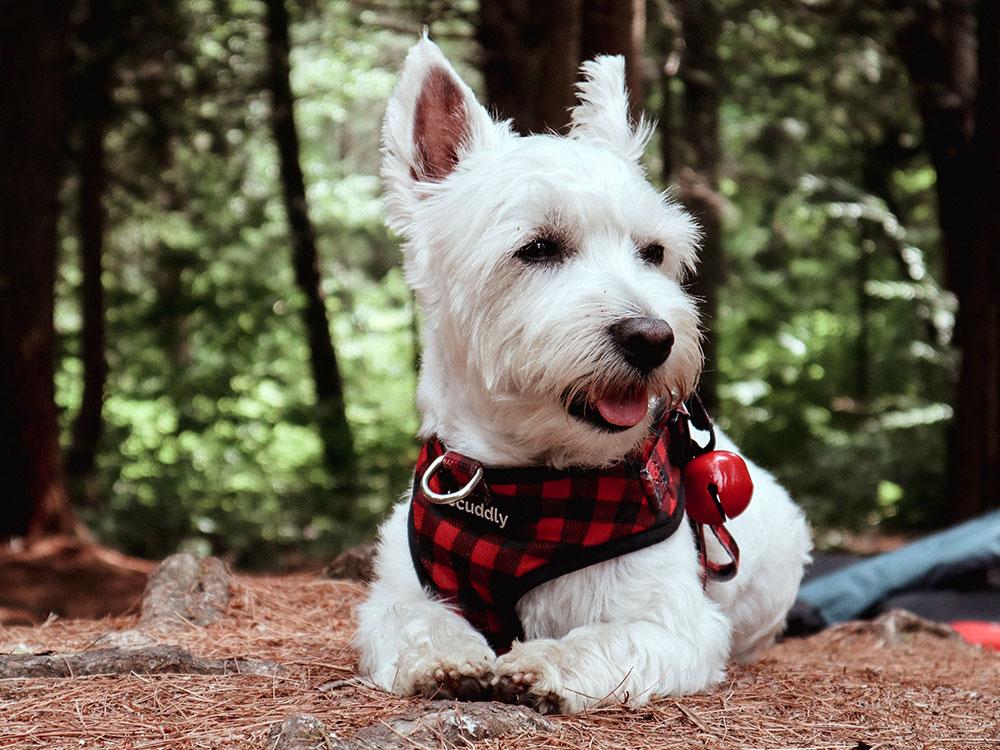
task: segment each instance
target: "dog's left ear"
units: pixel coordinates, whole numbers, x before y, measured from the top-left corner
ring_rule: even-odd
[[[629,97],[625,81],[625,59],[621,56],[599,56],[594,59],[583,63],[580,69],[583,80],[576,86],[580,102],[571,112],[572,124],[569,136],[575,139],[597,143],[614,151],[624,158],[638,163],[653,132],[653,126],[641,117],[638,123],[633,123],[629,113]]]
[[[427,184],[444,181],[471,150],[492,144],[509,131],[509,125],[495,123],[437,46],[425,35],[408,53],[401,76],[387,109],[383,129],[383,158],[382,171],[387,215],[391,226],[405,236],[412,219],[412,215],[427,190]]]

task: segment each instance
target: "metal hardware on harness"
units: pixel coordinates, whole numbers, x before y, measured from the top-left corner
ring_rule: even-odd
[[[444,453],[435,459],[428,467],[421,478],[421,489],[426,498],[432,503],[443,505],[452,505],[459,501],[468,497],[483,478],[483,471],[482,467],[477,468],[471,480],[463,487],[453,492],[439,493],[432,490],[429,485],[429,479],[443,462],[448,453]]]

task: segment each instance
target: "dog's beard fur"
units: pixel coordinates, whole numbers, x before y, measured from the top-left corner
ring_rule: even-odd
[[[506,123],[495,123],[461,82],[432,59],[417,80],[403,81],[386,119],[384,176],[390,224],[406,237],[404,269],[424,314],[422,367],[418,397],[425,435],[436,434],[453,448],[491,463],[596,466],[619,460],[643,439],[651,416],[625,431],[607,431],[569,414],[568,405],[576,397],[594,399],[642,384],[650,395],[674,404],[694,388],[702,363],[696,306],[680,284],[694,263],[697,229],[690,216],[650,186],[637,160],[650,131],[629,123],[617,58],[601,58],[588,66],[570,136],[516,136]],[[663,319],[673,328],[675,341],[667,361],[643,375],[627,363],[609,335],[609,325],[636,315]],[[538,236],[557,239],[564,253],[558,260],[530,263],[516,256],[517,250]],[[643,261],[639,249],[653,242],[665,247],[664,261],[655,266]],[[406,97],[406,87],[424,85],[418,96]],[[419,130],[422,119],[432,122],[426,133]],[[415,101],[416,116],[404,106]]]

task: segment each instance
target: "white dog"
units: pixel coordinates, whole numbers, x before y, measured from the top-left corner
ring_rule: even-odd
[[[639,161],[652,128],[630,123],[622,58],[605,56],[586,63],[569,134],[518,137],[506,122],[495,122],[430,39],[413,46],[386,115],[383,135],[385,204],[391,227],[404,237],[405,272],[424,314],[423,363],[418,392],[423,437],[484,468],[546,466],[556,477],[618,466],[648,441],[658,413],[677,407],[696,385],[702,362],[696,306],[680,284],[695,263],[698,228],[688,215],[648,184]],[[693,528],[684,522],[662,541],[550,578],[511,602],[519,637],[499,657],[488,632],[474,626],[458,605],[421,584],[408,540],[413,524],[408,495],[381,528],[375,581],[359,612],[358,646],[363,673],[388,692],[469,698],[492,697],[570,713],[613,700],[639,705],[654,696],[701,691],[722,679],[728,659],[746,660],[775,638],[795,597],[811,541],[803,515],[769,473],[750,464],[755,493],[747,511],[726,525],[743,550],[738,574],[729,582],[705,581]],[[436,506],[499,532],[513,512],[486,499]],[[710,537],[708,558],[725,558],[725,550]],[[723,435],[719,447],[735,450]]]

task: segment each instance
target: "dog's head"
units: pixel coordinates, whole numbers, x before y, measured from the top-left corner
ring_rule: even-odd
[[[649,399],[680,400],[694,388],[702,363],[696,307],[680,283],[694,264],[698,229],[689,216],[650,185],[639,162],[651,128],[630,123],[623,59],[603,56],[584,64],[569,135],[517,136],[506,122],[494,122],[434,43],[425,38],[412,48],[385,117],[382,172],[389,225],[405,237],[404,268],[424,315],[424,359],[419,392],[425,433],[437,432],[450,446],[489,462],[514,463],[542,461],[555,465],[600,465],[619,459],[641,441],[649,425]]]

